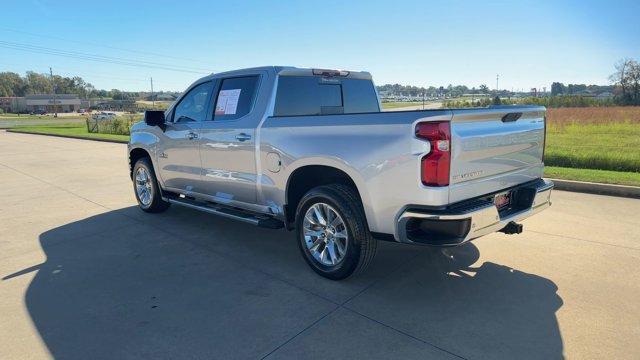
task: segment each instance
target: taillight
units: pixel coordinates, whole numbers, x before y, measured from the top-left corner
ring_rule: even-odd
[[[450,123],[447,121],[440,121],[436,122],[426,122],[417,124],[415,131],[416,137],[429,141],[431,145],[431,151],[421,159],[421,179],[423,184],[429,186],[448,186],[450,174],[450,141],[451,137],[450,130]]]

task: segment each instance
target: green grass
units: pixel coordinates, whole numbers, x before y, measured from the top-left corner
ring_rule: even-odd
[[[621,172],[605,170],[584,169],[566,168],[561,167],[545,166],[545,177],[560,179],[581,181],[601,183],[615,184],[635,186],[640,186],[640,173],[634,172]]]
[[[78,116],[60,117],[56,118],[52,115],[36,115],[22,114],[19,116],[16,114],[0,114],[0,120],[40,120],[44,119],[59,120],[80,119],[81,117],[79,114]]]
[[[422,102],[420,101],[418,102],[383,102],[382,104],[382,108],[385,109],[390,109],[406,107],[415,106],[421,106]]]
[[[129,135],[120,135],[96,133],[89,133],[85,124],[57,124],[55,125],[45,125],[23,126],[17,126],[12,128],[12,130],[47,134],[62,135],[76,137],[84,137],[100,139],[115,140],[120,140],[129,141]]]
[[[558,167],[592,169],[633,172],[640,173],[640,125],[632,123],[586,124],[575,124],[550,125],[548,129],[545,157],[545,164]]]

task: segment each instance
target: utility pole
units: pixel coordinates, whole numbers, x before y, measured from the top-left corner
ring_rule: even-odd
[[[499,81],[499,74],[497,74],[496,77],[496,92],[500,91],[499,90],[499,85],[498,87]]]
[[[52,85],[53,96],[54,108],[54,117],[58,118],[57,117],[57,107],[56,90],[56,86],[53,77],[52,69],[50,66],[50,77]]]
[[[153,86],[153,80],[151,76],[150,80],[151,84],[151,91],[152,105],[155,110],[155,102]]]

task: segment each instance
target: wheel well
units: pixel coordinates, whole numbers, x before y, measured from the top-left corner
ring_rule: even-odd
[[[133,175],[133,168],[138,160],[145,157],[151,159],[151,158],[149,154],[146,150],[139,148],[134,148],[129,154],[129,163],[130,177],[134,176]]]
[[[361,202],[361,198],[356,185],[349,175],[343,171],[333,167],[317,165],[309,165],[296,169],[290,176],[287,184],[286,197],[286,206],[285,208],[287,229],[291,229],[295,221],[295,213],[299,203],[303,196],[311,189],[318,186],[337,183],[352,187],[356,192]]]

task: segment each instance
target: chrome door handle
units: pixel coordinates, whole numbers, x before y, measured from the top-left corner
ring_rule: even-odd
[[[251,135],[249,135],[245,133],[241,133],[237,135],[236,134],[236,139],[241,142],[243,142],[251,139]]]
[[[187,134],[187,138],[191,140],[196,139],[198,138],[198,134],[194,132],[190,132]]]

